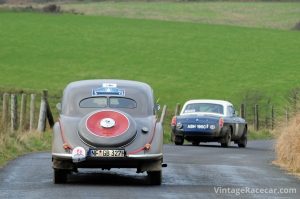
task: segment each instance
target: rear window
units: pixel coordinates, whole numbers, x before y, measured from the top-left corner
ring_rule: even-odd
[[[188,113],[201,112],[216,113],[223,114],[224,110],[223,111],[223,106],[219,104],[205,103],[195,103],[191,104],[188,104],[185,109],[184,112],[184,113]]]
[[[80,101],[79,106],[81,108],[104,108],[108,107],[113,108],[124,108],[133,109],[137,107],[137,104],[135,100],[129,98],[117,97],[108,97],[110,98],[104,97],[90,97],[92,98],[87,98]]]

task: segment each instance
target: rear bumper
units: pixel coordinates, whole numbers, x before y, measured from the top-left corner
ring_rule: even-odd
[[[187,131],[176,129],[177,130],[173,130],[174,135],[177,136],[181,136],[185,139],[189,141],[197,141],[201,142],[220,141],[218,140],[222,139],[223,135],[222,131],[217,130],[211,131]]]
[[[157,154],[140,154],[126,155],[126,157],[122,158],[100,158],[88,157],[88,159],[92,159],[100,161],[102,160],[109,159],[135,159],[139,160],[156,159],[162,159],[163,155],[164,154],[161,153]],[[72,154],[64,153],[52,153],[52,157],[55,159],[64,160],[72,160]]]
[[[181,136],[187,136],[204,137],[216,137],[221,136],[221,133],[218,131],[189,131],[179,130],[177,129],[173,131],[174,135]]]
[[[162,166],[163,158],[163,153],[157,154],[142,154],[128,155],[123,158],[112,158],[86,157],[86,159],[80,162],[74,163],[72,159],[72,154],[62,154],[52,153],[53,165],[53,169],[75,170],[78,168],[100,168],[104,169],[117,168],[137,168],[137,172],[152,171],[157,171],[161,170]]]

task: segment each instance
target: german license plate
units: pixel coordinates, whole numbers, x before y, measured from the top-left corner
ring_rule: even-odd
[[[89,156],[96,157],[125,157],[125,150],[122,149],[118,150],[105,149],[103,150],[97,150],[91,149],[89,153],[91,155]]]

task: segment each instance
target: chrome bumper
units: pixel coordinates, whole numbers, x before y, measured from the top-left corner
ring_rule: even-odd
[[[159,159],[163,157],[163,154],[161,153],[157,154],[141,154],[131,155],[127,155],[123,158],[138,159],[142,160],[151,159]],[[62,159],[68,160],[72,159],[72,154],[62,153],[52,153],[52,157],[57,159],[61,159],[64,160]]]

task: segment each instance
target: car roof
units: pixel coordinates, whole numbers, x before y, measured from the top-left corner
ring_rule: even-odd
[[[149,89],[151,90],[150,86],[148,84],[141,82],[130,80],[109,79],[93,79],[91,80],[84,80],[76,81],[69,83],[65,89],[65,91],[76,89],[79,89],[83,87],[89,87],[94,88],[98,86],[98,87],[104,83],[109,84],[116,84],[119,86],[137,87],[144,88],[145,90]]]
[[[190,100],[185,103],[185,105],[193,103],[206,103],[219,104],[225,106],[232,106],[232,103],[229,102],[224,100],[220,100],[208,99],[193,99],[195,100]]]
[[[137,109],[128,110],[128,112],[132,112],[132,114],[141,115],[148,115],[153,114],[154,99],[153,92],[152,88],[148,84],[141,82],[129,80],[105,79],[95,79],[91,80],[84,80],[72,82],[68,84],[64,90],[63,94],[62,103],[62,114],[69,116],[80,116],[84,115],[93,110],[92,109],[82,108],[79,107],[79,103],[84,99],[89,98],[106,96],[107,97],[123,97],[133,99],[138,105]],[[100,90],[103,88],[116,88],[120,94],[113,94],[108,92],[103,94],[97,94],[99,88]]]

